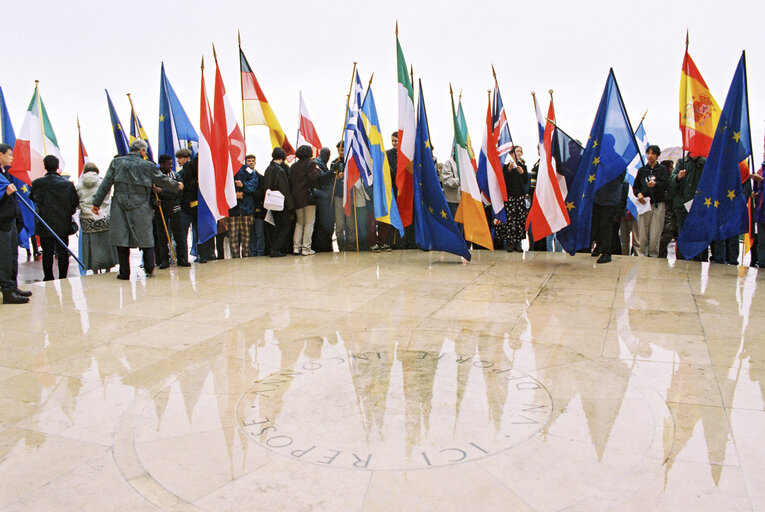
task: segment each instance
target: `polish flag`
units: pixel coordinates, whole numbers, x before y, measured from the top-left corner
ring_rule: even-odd
[[[543,118],[535,97],[535,107],[539,125],[544,127],[542,142],[539,146],[540,160],[533,203],[528,215],[526,226],[527,230],[531,225],[534,242],[565,228],[570,222],[564,199],[566,194],[561,191],[561,181],[565,185],[564,177],[557,174],[552,156],[552,139],[554,128],[555,117],[552,98],[549,107],[547,121]]]
[[[314,156],[316,156],[322,147],[321,143],[302,96],[302,91],[300,92],[299,109],[299,126],[297,138],[297,147],[304,145],[308,145],[312,147]]]

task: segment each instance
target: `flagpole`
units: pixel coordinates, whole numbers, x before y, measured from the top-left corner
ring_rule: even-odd
[[[79,169],[79,161],[80,157],[82,154],[82,148],[81,131],[80,126],[79,117],[77,114],[76,118],[77,122],[78,136],[78,178],[81,174],[82,169]],[[83,158],[83,168],[84,166],[84,156]]]
[[[242,134],[246,144],[246,129],[245,108],[243,86],[242,74],[241,65],[241,56],[242,52],[241,45],[241,35],[239,29],[237,31],[238,41],[238,45],[240,53],[240,88],[242,108],[243,118],[242,130]]]
[[[44,125],[44,121],[43,119],[41,102],[39,92],[39,80],[35,80],[35,93],[37,102],[38,112],[38,117],[40,121],[40,126],[42,135],[42,139],[44,152],[47,156],[47,149],[45,139],[46,139]]]
[[[21,200],[22,204],[28,208],[35,216],[37,219],[50,233],[69,253],[78,263],[83,269],[86,269],[85,265],[82,262],[74,253],[61,239],[52,229],[40,216],[30,204],[26,201],[22,195],[17,192],[14,192],[17,198]]]
[[[687,28],[686,32],[685,51],[686,56],[688,54],[689,38],[689,31]],[[686,151],[683,143],[682,154],[682,159],[684,166],[685,166]],[[683,108],[687,110],[687,97],[686,99],[686,104],[683,105]],[[683,129],[681,133],[681,138],[684,133],[685,129]]]
[[[353,89],[355,74],[356,70],[357,62],[354,61],[353,68],[349,90],[347,97],[345,114],[343,124],[343,128],[341,134],[341,141],[343,144],[343,149],[344,153],[343,160],[343,172],[345,169],[345,155],[344,138],[349,108],[350,95]],[[337,180],[337,174],[336,172],[333,181],[332,195],[330,205],[333,206],[334,200],[334,194],[336,186]]]

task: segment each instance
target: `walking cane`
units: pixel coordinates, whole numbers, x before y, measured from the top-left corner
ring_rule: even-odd
[[[52,229],[40,216],[30,204],[21,195],[16,192],[14,192],[17,198],[34,214],[37,219],[53,236],[69,253],[77,262],[81,268],[86,269],[85,265],[81,261],[74,253],[61,239]]]
[[[164,229],[166,236],[167,242],[169,246],[172,257],[177,266],[178,263],[173,247],[172,241],[171,241],[168,229],[164,215],[160,199],[157,192],[155,190],[154,194],[157,201],[159,210],[161,216]]]

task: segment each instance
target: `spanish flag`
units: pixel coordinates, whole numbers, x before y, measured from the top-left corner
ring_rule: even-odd
[[[274,148],[281,147],[285,152],[288,158],[295,156],[295,151],[289,142],[281,126],[269,104],[240,46],[240,57],[241,87],[244,113],[243,126],[264,125],[269,128],[271,141]]]
[[[688,52],[686,40],[686,50],[682,66],[679,102],[679,123],[682,136],[683,149],[688,151],[693,156],[707,156],[711,147],[717,125],[721,114],[721,110]]]

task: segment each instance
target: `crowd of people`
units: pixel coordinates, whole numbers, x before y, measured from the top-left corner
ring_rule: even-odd
[[[349,193],[350,215],[343,206],[344,143],[337,143],[337,157],[330,163],[331,149],[323,147],[315,157],[311,146],[299,146],[291,166],[283,149],[275,148],[265,169],[258,171],[256,155],[249,155],[234,176],[237,203],[219,223],[216,236],[198,242],[198,160],[187,148],[176,151],[177,170],[173,170],[173,155],[159,155],[158,166],[147,159],[147,144],[139,139],[132,142],[128,156],[114,158],[103,178],[96,164],[87,163],[76,185],[60,174],[58,158],[50,155],[44,158],[45,175],[32,183],[30,198],[34,201],[41,221],[35,225],[41,248],[44,280],[54,280],[53,263],[57,259],[58,278],[66,278],[69,266],[68,237],[81,231],[80,258],[86,268],[98,274],[119,265],[117,279],[130,279],[130,248],[142,249],[144,274],[151,277],[156,267],[190,266],[189,254],[200,264],[224,258],[226,241],[230,258],[293,255],[310,256],[317,252],[358,251],[382,252],[417,248],[413,225],[406,227],[403,237],[389,225],[375,220],[372,189],[358,180]],[[671,241],[675,240],[687,217],[689,201],[693,199],[706,159],[687,155],[675,163],[671,160],[660,161],[661,149],[653,144],[647,150],[647,162],[637,173],[633,186],[624,181],[624,174],[597,190],[594,197],[590,248],[584,249],[606,264],[615,254],[667,258]],[[539,161],[529,171],[521,145],[513,147],[502,169],[508,198],[504,205],[505,220],[497,220],[490,207],[486,208],[487,223],[492,227],[494,250],[524,252],[523,241],[529,240],[527,251],[562,251],[555,234],[536,241],[526,226],[526,218],[534,197]],[[20,290],[17,284],[17,243],[21,216],[11,183],[0,200],[0,282],[4,303],[27,303],[32,292]],[[756,227],[751,266],[765,265],[765,213],[762,168],[743,184],[744,195],[753,197],[752,225]],[[461,196],[459,171],[453,157],[436,165],[446,201],[454,216]],[[693,256],[694,260],[737,265],[740,255],[739,236],[713,242],[708,250]],[[395,198],[396,194],[397,133],[393,133],[388,155]],[[9,145],[0,144],[0,172],[7,178],[13,156]],[[643,206],[636,219],[626,206],[630,194]],[[79,208],[79,227],[72,219]]]

